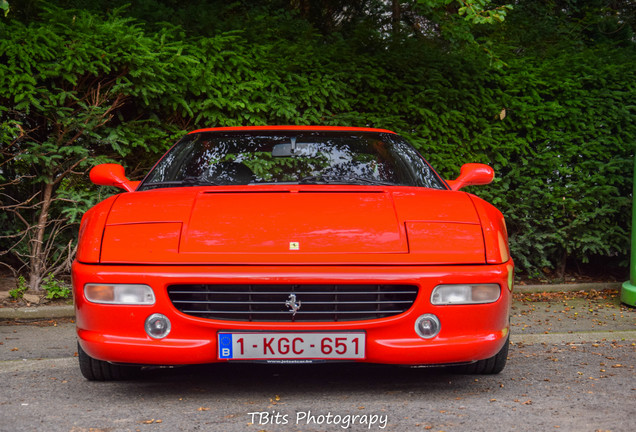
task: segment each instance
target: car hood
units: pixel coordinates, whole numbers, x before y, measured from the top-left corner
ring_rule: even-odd
[[[121,194],[113,203],[105,223],[100,258],[101,263],[194,264],[411,264],[477,264],[485,262],[484,240],[478,214],[469,196],[465,193],[417,188],[320,186],[305,186],[192,188],[174,188]]]

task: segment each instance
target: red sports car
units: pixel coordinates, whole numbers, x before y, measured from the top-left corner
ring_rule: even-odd
[[[89,381],[127,378],[143,365],[175,365],[238,361],[289,363],[344,361],[410,365],[462,365],[463,372],[498,373],[505,367],[509,335],[509,318],[513,273],[504,220],[500,212],[476,196],[458,190],[464,186],[491,183],[494,173],[488,165],[465,164],[458,179],[445,182],[411,145],[392,131],[366,128],[278,126],[201,129],[188,134],[170,149],[140,183],[127,180],[121,165],[97,165],[90,173],[95,184],[118,186],[126,192],[108,198],[87,212],[81,222],[79,246],[73,269],[80,370]]]

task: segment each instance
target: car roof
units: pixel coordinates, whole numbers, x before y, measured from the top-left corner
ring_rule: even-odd
[[[395,134],[395,132],[384,129],[371,128],[353,127],[329,126],[306,126],[284,125],[280,125],[276,126],[250,126],[228,127],[205,128],[192,131],[189,134],[204,132],[251,131],[292,131],[296,130],[301,131],[336,131],[365,132],[388,133]]]

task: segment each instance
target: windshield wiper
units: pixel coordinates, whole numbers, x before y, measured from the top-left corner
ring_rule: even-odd
[[[298,180],[298,184],[339,184],[362,185],[381,185],[394,186],[395,184],[390,182],[386,182],[355,176],[344,176],[344,177],[329,175],[315,175],[304,177]]]
[[[377,180],[366,178],[354,176],[350,176],[343,179],[349,183],[359,185],[378,185],[395,186],[396,184],[392,182],[388,182]]]
[[[298,184],[332,184],[335,180],[334,178],[330,176],[318,175],[312,175],[310,176],[305,176],[298,180]]]
[[[202,178],[192,176],[188,176],[181,180],[169,181],[162,181],[145,183],[143,186],[146,187],[150,187],[171,186],[175,187],[182,186],[219,186],[219,184],[211,181],[200,179]]]

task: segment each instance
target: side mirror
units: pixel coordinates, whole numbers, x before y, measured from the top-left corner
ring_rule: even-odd
[[[461,166],[460,175],[454,180],[446,180],[452,190],[457,191],[464,187],[474,185],[483,185],[491,183],[494,178],[494,171],[489,165],[474,163],[468,163]]]
[[[114,186],[125,190],[128,192],[134,191],[140,182],[138,181],[131,181],[125,177],[125,172],[124,167],[118,164],[101,164],[92,168],[89,174],[90,179],[95,185],[110,186]]]

